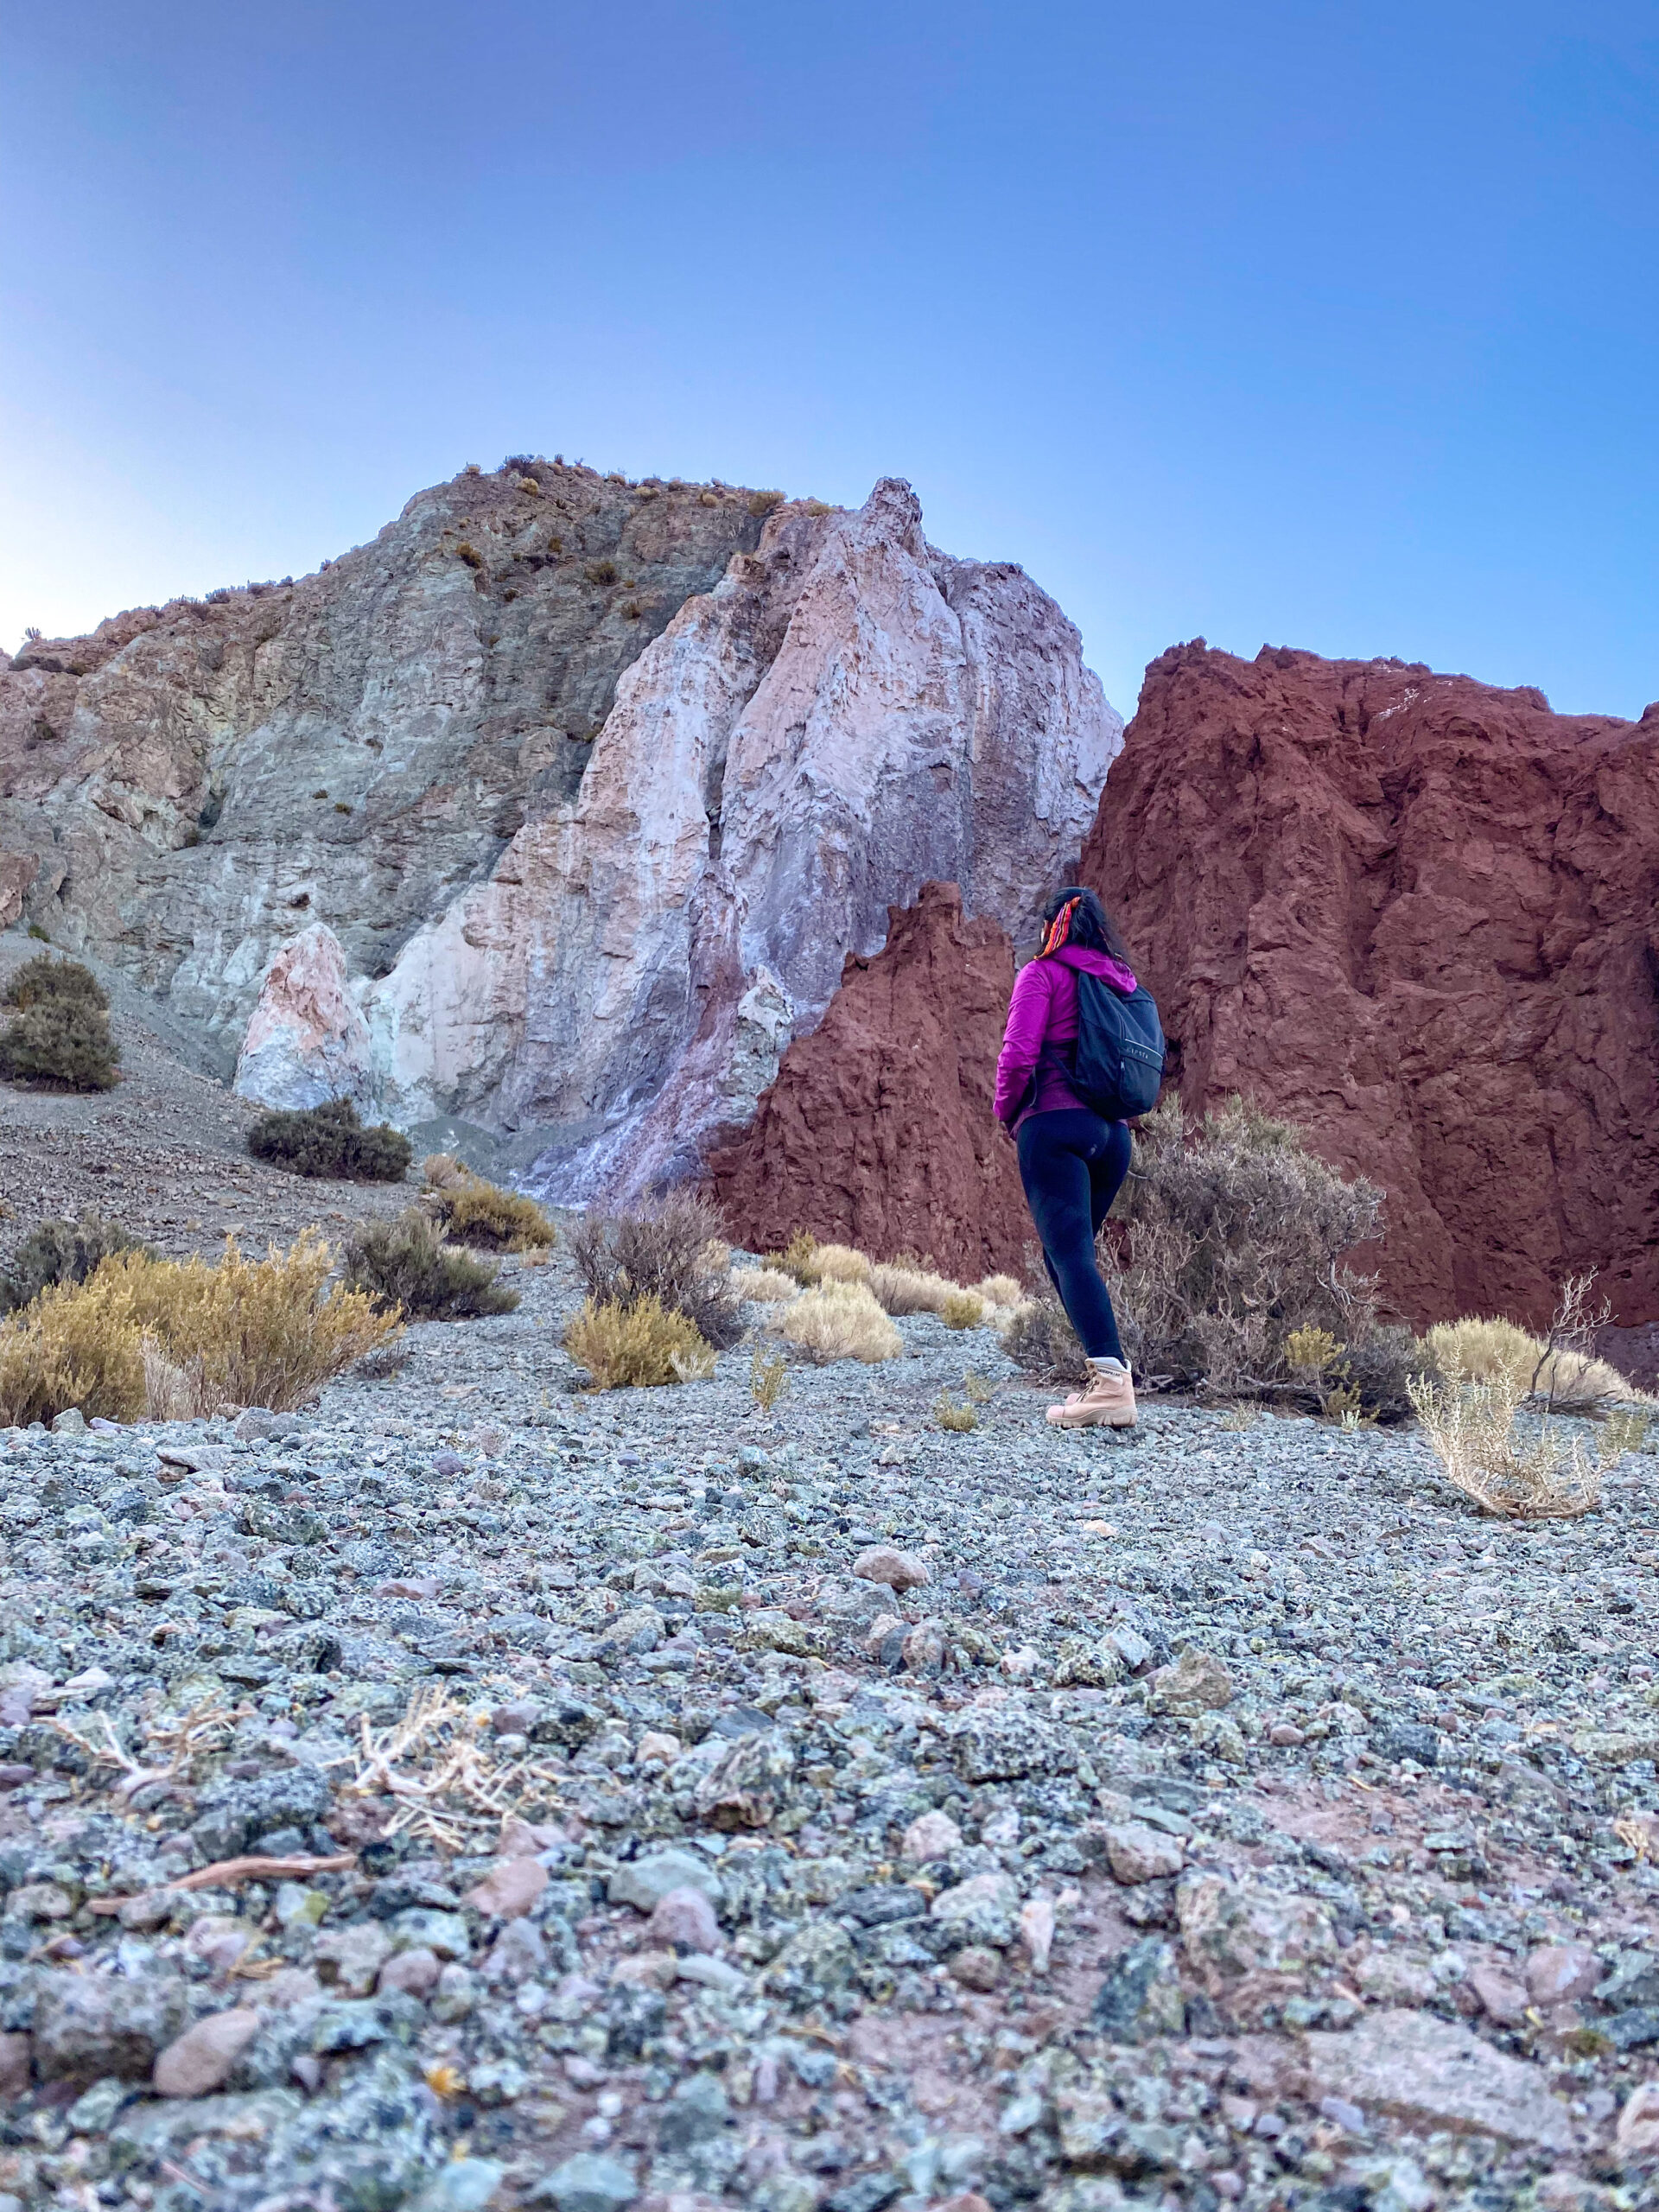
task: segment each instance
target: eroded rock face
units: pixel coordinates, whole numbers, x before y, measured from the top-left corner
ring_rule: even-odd
[[[274,955],[266,970],[238,1059],[233,1087],[241,1095],[272,1108],[305,1109],[346,1096],[361,1108],[372,1101],[374,1089],[367,1025],[349,991],[344,951],[332,931],[319,922],[290,940]]]
[[[998,1135],[991,1112],[995,1065],[1015,969],[1010,939],[993,920],[967,917],[955,885],[927,882],[913,908],[893,911],[887,944],[874,958],[849,957],[842,983],[817,1030],[793,1042],[750,1128],[710,1157],[711,1181],[734,1239],[753,1249],[776,1249],[803,1225],[823,1240],[851,1243],[880,1258],[904,1252],[931,1254],[939,1265],[972,1279],[992,1268],[1018,1268],[1031,1230],[1013,1147]]]
[[[1080,848],[1121,732],[1065,616],[1014,567],[954,561],[928,546],[913,493],[889,480],[855,513],[797,502],[763,517],[747,494],[597,479],[590,471],[541,464],[422,493],[378,539],[311,578],[118,617],[86,640],[34,644],[0,675],[0,884],[64,946],[94,950],[160,994],[262,1097],[297,1099],[342,1069],[361,1102],[405,1123],[460,1120],[507,1141],[547,1196],[627,1198],[699,1171],[712,1133],[747,1121],[790,1039],[817,1024],[847,958],[880,951],[889,912],[935,877],[961,885],[968,912],[1024,936],[1043,897]],[[340,944],[345,969],[321,981],[317,924]],[[365,1022],[373,1097],[361,1087]]]
[[[67,950],[86,950],[126,970],[206,1040],[228,1077],[272,954],[317,920],[335,932],[354,981],[385,976],[410,934],[488,871],[521,824],[573,796],[626,670],[690,595],[707,591],[762,530],[745,493],[605,480],[590,470],[537,462],[531,469],[466,474],[419,493],[377,537],[309,576],[117,615],[86,639],[32,642],[0,676],[0,917],[16,901]]]
[[[846,956],[874,956],[886,939],[888,910],[937,875],[960,884],[968,909],[1022,932],[1088,823],[1120,732],[1069,622],[1017,569],[953,562],[929,549],[909,486],[887,480],[856,514],[784,507],[711,594],[690,601],[623,678],[576,800],[520,831],[492,873],[416,938],[365,1001],[385,1103],[407,1124],[452,1115],[543,1140],[533,1184],[553,1198],[631,1195],[697,1171],[711,1131],[747,1120],[791,1033],[815,1027],[837,986]]]
[[[1242,1090],[1304,1124],[1325,1158],[1382,1184],[1389,1198],[1384,1286],[1414,1319],[1495,1310],[1541,1321],[1565,1274],[1594,1269],[1627,1324],[1659,1317],[1659,706],[1636,722],[1554,715],[1535,690],[1503,690],[1396,662],[1334,662],[1273,649],[1246,663],[1197,642],[1154,663],[1086,849],[1083,873],[1116,915],[1163,1013],[1185,1103],[1199,1109]]]

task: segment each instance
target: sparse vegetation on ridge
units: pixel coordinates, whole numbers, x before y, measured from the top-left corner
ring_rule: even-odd
[[[315,1109],[273,1110],[250,1124],[246,1141],[251,1154],[304,1177],[396,1183],[404,1179],[413,1156],[410,1141],[387,1122],[365,1127],[352,1100],[342,1097]]]
[[[41,953],[22,964],[11,976],[0,999],[11,1015],[0,1041],[0,1076],[14,1081],[40,1083],[77,1091],[99,1091],[115,1086],[120,1054],[110,1030],[107,995],[83,963]]]
[[[346,1237],[345,1279],[349,1287],[368,1294],[380,1309],[391,1311],[410,1320],[460,1320],[508,1313],[519,1304],[518,1294],[499,1281],[499,1267],[445,1243],[437,1225],[420,1207],[411,1207],[391,1221],[362,1224]]]

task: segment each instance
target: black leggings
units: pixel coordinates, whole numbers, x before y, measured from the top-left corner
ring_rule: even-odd
[[[1132,1145],[1127,1123],[1107,1122],[1087,1109],[1077,1108],[1033,1113],[1022,1122],[1016,1135],[1019,1164],[1028,1205],[1043,1248],[1046,1269],[1088,1357],[1123,1357],[1111,1300],[1096,1263],[1095,1238],[1128,1173]]]

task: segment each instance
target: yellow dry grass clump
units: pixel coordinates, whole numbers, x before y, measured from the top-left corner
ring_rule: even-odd
[[[884,1310],[891,1314],[908,1315],[922,1313],[942,1313],[947,1300],[960,1293],[960,1287],[932,1270],[897,1263],[878,1263],[870,1270],[869,1288]]]
[[[819,1282],[830,1281],[868,1284],[873,1264],[865,1254],[853,1247],[834,1243],[825,1243],[817,1246],[812,1262],[815,1272],[812,1279]]]
[[[318,1232],[310,1230],[284,1253],[273,1249],[264,1262],[248,1261],[231,1238],[219,1262],[162,1260],[136,1251],[111,1255],[85,1284],[54,1287],[0,1325],[0,1421],[23,1425],[69,1409],[118,1421],[186,1417],[253,1404],[283,1411],[303,1404],[324,1382],[399,1332],[395,1319],[378,1313],[366,1295],[337,1286],[324,1295],[334,1255]]]
[[[1426,1340],[1436,1366],[1448,1380],[1484,1385],[1515,1384],[1521,1394],[1548,1398],[1557,1406],[1637,1400],[1641,1395],[1609,1363],[1571,1347],[1548,1348],[1545,1342],[1505,1318],[1471,1317],[1431,1326]]]
[[[572,1358],[589,1371],[594,1389],[603,1390],[621,1387],[658,1387],[707,1378],[715,1372],[715,1354],[685,1313],[664,1306],[654,1294],[626,1303],[588,1300],[567,1326],[563,1343]]]
[[[986,1319],[987,1309],[985,1302],[977,1292],[954,1288],[939,1309],[941,1318],[946,1326],[954,1330],[963,1330],[981,1326]]]
[[[782,1310],[772,1325],[780,1334],[821,1363],[854,1358],[871,1364],[901,1354],[903,1340],[868,1287],[862,1284],[830,1280],[806,1292]]]
[[[450,1154],[429,1155],[422,1164],[429,1199],[450,1241],[480,1249],[520,1253],[549,1249],[557,1240],[553,1224],[540,1206],[523,1194],[508,1192],[482,1179]]]
[[[987,1276],[976,1286],[978,1295],[991,1309],[1011,1310],[1021,1303],[1025,1294],[1020,1282],[1011,1275],[999,1274]]]
[[[792,1276],[778,1268],[765,1266],[733,1268],[729,1278],[732,1287],[741,1300],[779,1304],[798,1296],[801,1286]]]

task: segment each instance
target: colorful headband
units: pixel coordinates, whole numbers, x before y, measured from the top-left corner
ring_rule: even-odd
[[[1061,949],[1068,940],[1072,918],[1080,903],[1080,898],[1075,897],[1066,902],[1049,925],[1041,947],[1039,957],[1048,957]]]

